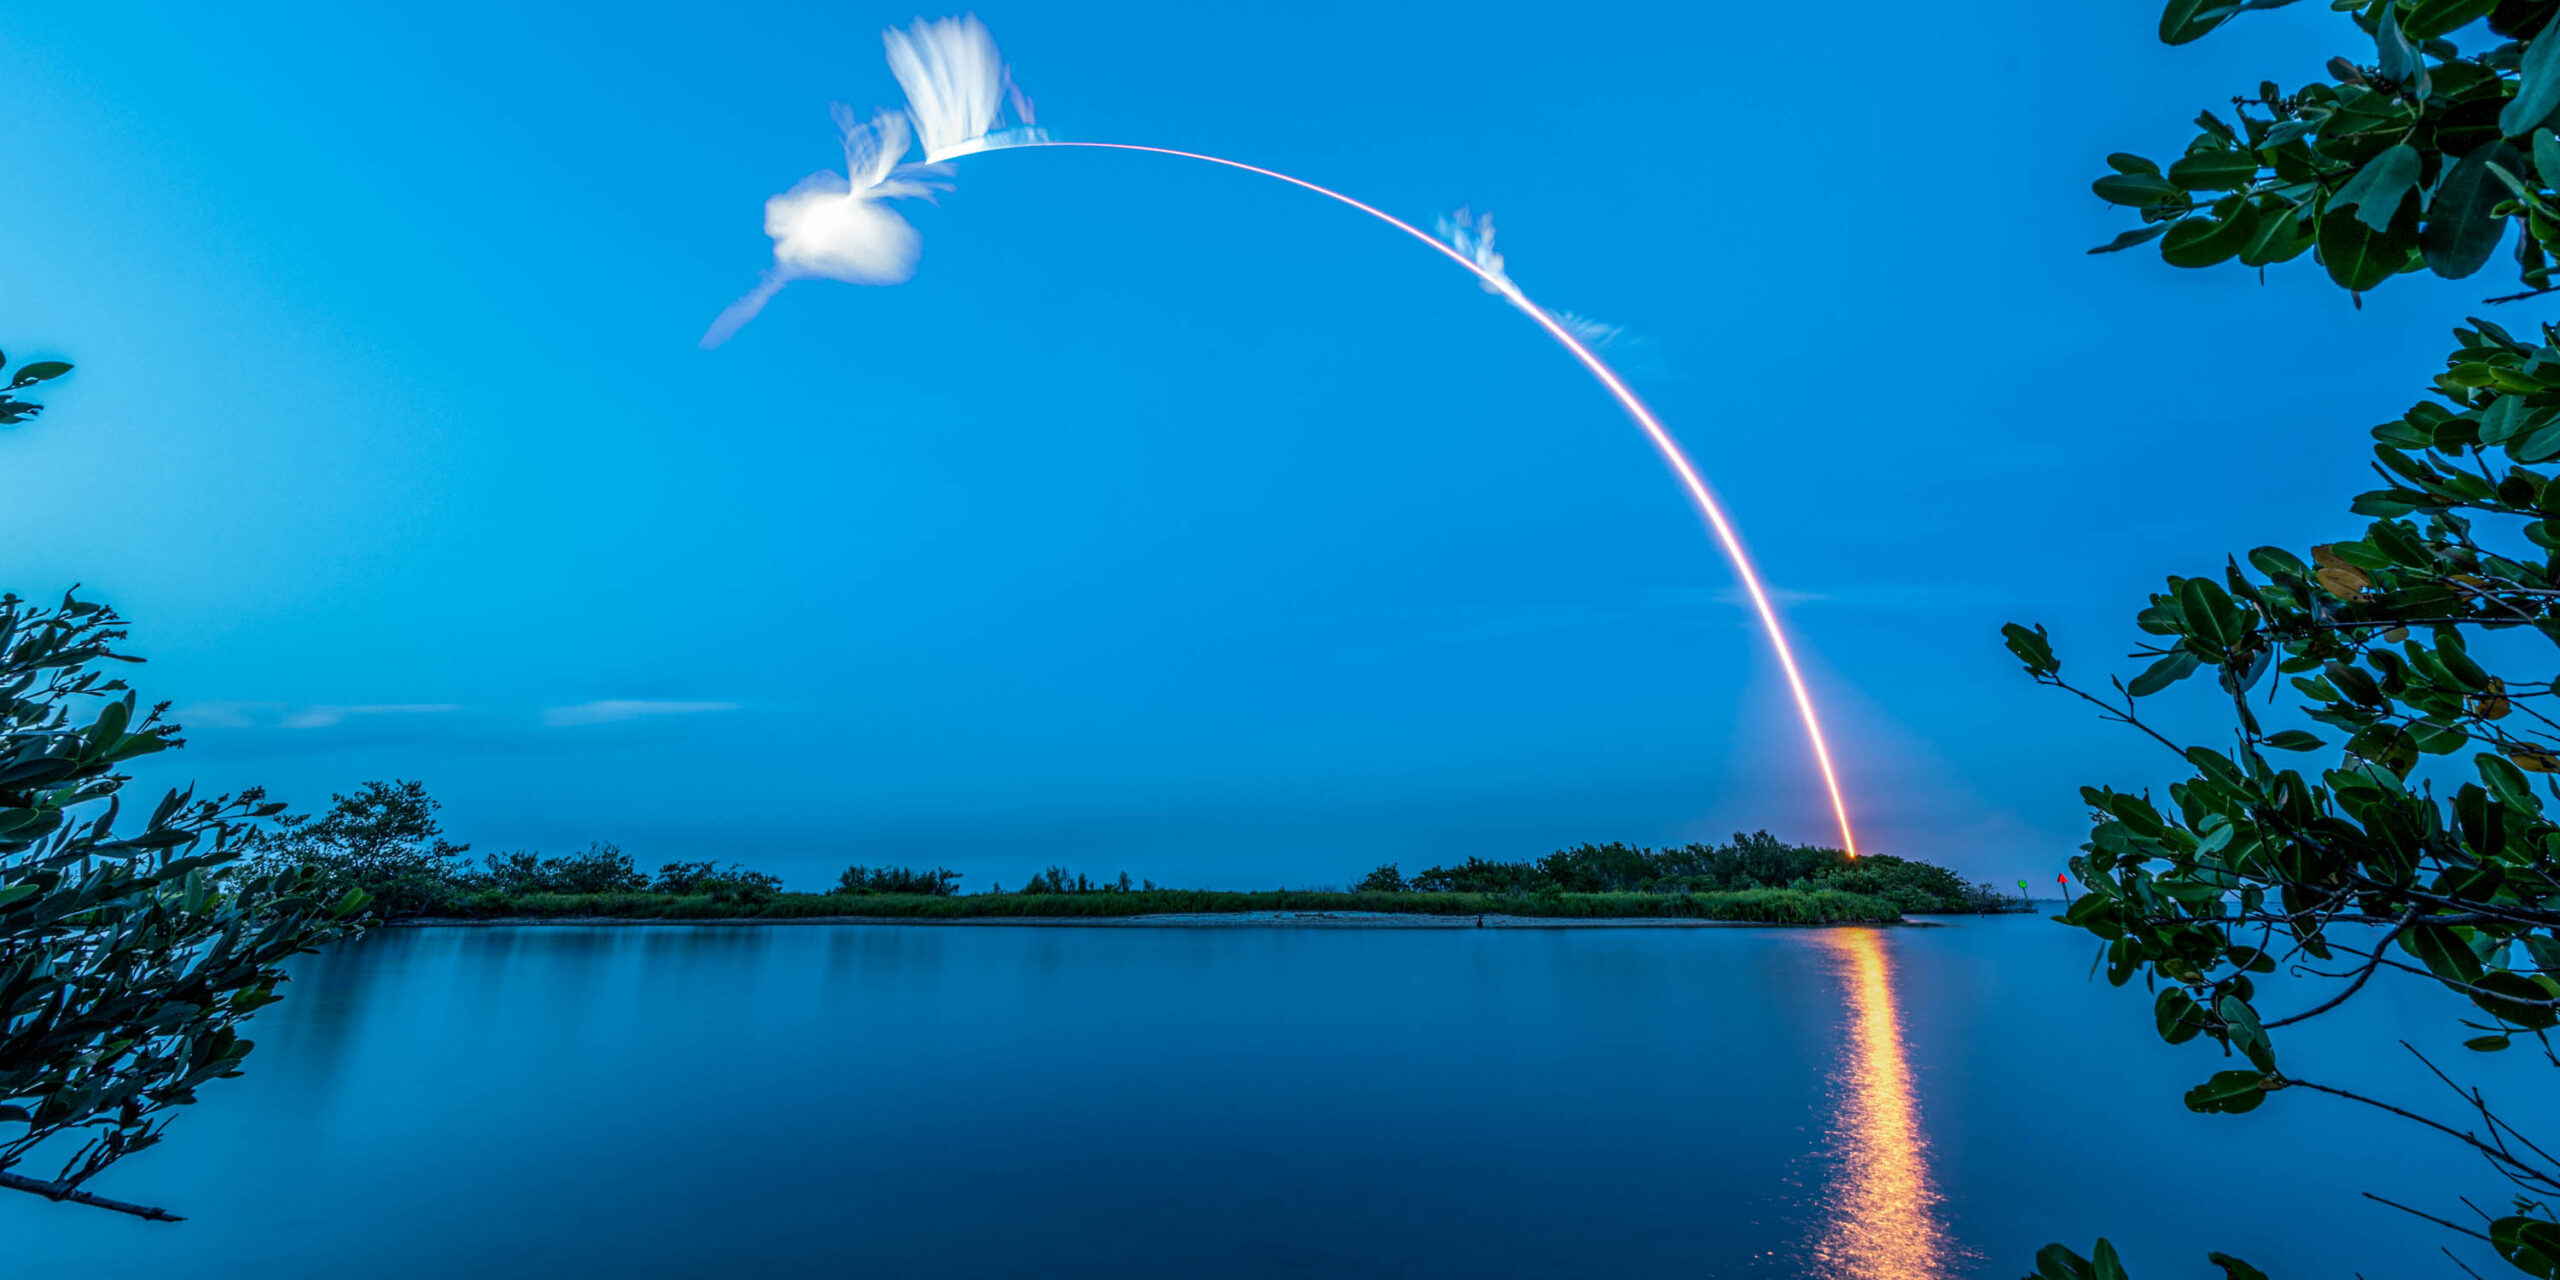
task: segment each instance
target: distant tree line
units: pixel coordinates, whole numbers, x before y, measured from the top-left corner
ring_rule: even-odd
[[[416,780],[368,781],[352,794],[333,795],[331,807],[320,817],[284,816],[247,838],[243,875],[308,874],[334,895],[357,889],[366,895],[373,915],[386,919],[482,914],[492,902],[542,895],[579,896],[654,894],[740,904],[762,903],[782,892],[782,879],[773,874],[709,860],[667,862],[652,876],[611,841],[596,841],[583,853],[549,856],[514,850],[472,862],[468,846],[446,840],[435,814],[441,807]],[[844,871],[833,891],[837,895],[886,894],[945,896],[956,893],[960,873],[941,868],[929,870],[855,865]]]
[[[1879,853],[1853,859],[1837,848],[1786,843],[1765,831],[1735,835],[1724,844],[1693,843],[1661,850],[1618,843],[1578,845],[1533,861],[1501,862],[1472,857],[1454,867],[1433,866],[1407,879],[1394,863],[1374,869],[1357,886],[1364,891],[1512,894],[1641,892],[1669,894],[1779,888],[1805,890],[1827,889],[1879,897],[1908,912],[1977,912],[2019,909],[2022,901],[1987,884],[1967,884],[1951,870]]]
[[[468,846],[446,841],[435,815],[439,806],[416,781],[368,782],[315,819],[291,816],[248,838],[247,874],[309,874],[334,894],[360,890],[379,919],[491,915],[507,904],[539,896],[660,895],[751,907],[783,894],[781,877],[732,863],[677,861],[645,873],[614,843],[599,840],[582,853],[548,857],[518,850],[471,861]],[[1504,862],[1475,858],[1405,877],[1394,863],[1372,870],[1353,891],[1368,894],[1455,894],[1517,898],[1536,895],[1733,893],[1760,890],[1831,891],[1877,899],[1902,912],[1978,912],[2020,909],[2021,901],[1937,866],[1881,854],[1852,859],[1833,847],[1790,844],[1760,830],[1714,845],[1700,843],[1657,849],[1618,843],[1578,845],[1532,861]],[[930,869],[856,864],[823,896],[956,896],[962,873],[938,866]],[[1102,879],[1053,864],[1010,891],[1014,895],[1147,894],[1160,887],[1124,872]],[[982,894],[1008,892],[992,882]]]

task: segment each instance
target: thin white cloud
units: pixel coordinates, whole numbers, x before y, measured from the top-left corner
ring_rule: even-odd
[[[611,723],[653,716],[712,713],[738,710],[739,704],[722,701],[599,700],[578,704],[546,708],[540,713],[543,723],[552,727],[565,727]]]
[[[180,722],[222,728],[305,730],[330,728],[357,717],[454,713],[464,709],[460,704],[293,704],[253,701],[211,701],[180,706],[174,716]]]
[[[1912,583],[1848,583],[1813,591],[1769,587],[1770,601],[1781,609],[1805,605],[1824,605],[1902,609],[1989,604],[2016,604],[2025,597],[1966,584],[1916,582]],[[1650,594],[1657,606],[1678,610],[1697,610],[1711,607],[1752,608],[1749,595],[1739,584],[1721,587],[1690,586],[1653,588]]]
[[[459,704],[380,704],[334,705],[320,704],[297,709],[285,717],[277,727],[288,729],[305,729],[330,727],[357,716],[436,714],[457,712],[463,709]]]
[[[1748,608],[1752,607],[1752,601],[1747,591],[1739,585],[1706,587],[1691,586],[1654,588],[1652,594],[1657,603],[1676,608],[1694,608],[1705,605],[1721,605]],[[1838,599],[1835,593],[1817,593],[1772,586],[1765,588],[1772,603],[1779,608]]]

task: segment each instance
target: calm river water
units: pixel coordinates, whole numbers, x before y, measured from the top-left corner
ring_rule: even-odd
[[[300,963],[285,1002],[259,1015],[248,1075],[210,1088],[163,1145],[116,1168],[95,1189],[170,1206],[192,1220],[163,1226],[20,1196],[0,1197],[0,1272],[15,1277],[972,1277],[2018,1276],[2044,1242],[2113,1235],[2142,1280],[2207,1275],[2206,1249],[2235,1251],[2282,1279],[2450,1271],[2436,1247],[2452,1238],[2356,1197],[2366,1189],[2449,1213],[2498,1189],[2475,1162],[2298,1093],[2244,1118],[2191,1116],[2177,1094],[2223,1064],[2206,1048],[2157,1043],[2144,994],[2088,981],[2090,942],[2038,916],[1920,928],[1467,930],[892,926],[442,928],[389,930]],[[2433,1103],[2413,1067],[2344,1047],[2382,1030],[2447,1044],[2420,992],[2385,989],[2286,1043],[2288,1067]],[[2515,1104],[2551,1091],[2526,1062],[2484,1062],[2451,1049],[2456,1061]]]

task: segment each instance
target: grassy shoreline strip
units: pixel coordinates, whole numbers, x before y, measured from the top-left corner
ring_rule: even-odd
[[[1202,915],[1274,912],[1366,912],[1395,915],[1459,916],[1492,915],[1547,919],[1686,919],[1779,925],[1899,922],[1902,913],[1884,898],[1831,890],[1759,889],[1677,894],[1623,892],[1519,894],[1313,891],[1303,890],[1240,891],[1158,889],[1083,893],[1034,893],[939,896],[888,894],[777,894],[756,899],[652,893],[477,895],[427,920],[465,921],[502,918],[537,922],[556,919],[787,920],[826,917],[896,920],[1120,918],[1147,915]]]

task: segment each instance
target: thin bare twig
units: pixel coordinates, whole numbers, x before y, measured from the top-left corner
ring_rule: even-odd
[[[2367,983],[2383,962],[2383,950],[2404,931],[2416,917],[2419,909],[2414,908],[2405,913],[2373,949],[2371,957],[2356,975],[2352,983],[2335,997],[2301,1013],[2263,1023],[2264,1027],[2271,1029],[2300,1022],[2334,1009],[2352,997]]]
[[[2386,1206],[2397,1209],[2440,1226],[2483,1241],[2491,1239],[2487,1235],[2417,1209],[2392,1201],[2366,1191],[2364,1197]]]
[[[2287,1086],[2309,1089],[2369,1105],[2438,1131],[2480,1152],[2505,1175],[2521,1183],[2560,1188],[2560,1180],[2522,1160],[2498,1146],[2482,1140],[2474,1133],[2456,1129],[2443,1123],[2380,1100],[2335,1087],[2287,1077]]]
[[[2100,708],[2108,718],[2138,729],[2183,758],[2184,749],[2140,720],[2132,712],[2129,699],[2127,708],[2120,710],[2104,700],[2055,676],[2037,676],[2038,681],[2052,684]]]

